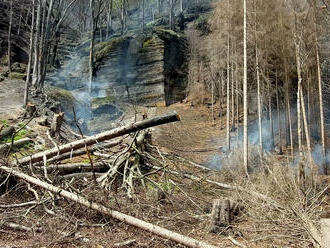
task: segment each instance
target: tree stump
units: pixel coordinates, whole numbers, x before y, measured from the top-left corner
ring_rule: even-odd
[[[58,137],[60,135],[60,131],[64,118],[64,113],[62,112],[58,114],[54,114],[54,116],[51,124],[50,135],[53,137]]]
[[[226,233],[230,230],[231,226],[231,225],[234,221],[235,216],[237,216],[239,212],[239,208],[237,204],[231,200],[227,199],[214,199],[213,202],[212,210],[211,214],[210,223],[208,229],[209,232],[218,233]]]
[[[28,103],[26,106],[26,115],[29,117],[35,116],[34,115],[37,110],[36,105],[32,104],[33,103]]]

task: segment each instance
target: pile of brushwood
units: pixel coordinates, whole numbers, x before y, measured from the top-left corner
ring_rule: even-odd
[[[329,184],[324,185],[306,180],[301,186],[295,178],[296,171],[272,156],[265,157],[261,164],[261,168],[246,178],[237,169],[233,171],[225,167],[222,172],[216,172],[171,153],[165,153],[152,143],[150,127],[180,121],[176,112],[167,114],[146,119],[129,124],[92,136],[84,136],[77,125],[80,134],[70,133],[76,138],[72,141],[60,143],[62,125],[63,117],[62,113],[55,114],[50,122],[47,137],[53,142],[53,148],[19,158],[12,155],[13,148],[24,141],[15,140],[15,135],[32,121],[33,116],[16,130],[11,127],[0,130],[0,135],[11,134],[11,142],[0,147],[2,158],[0,162],[0,217],[0,227],[27,232],[43,232],[43,227],[38,220],[31,223],[30,213],[37,210],[62,221],[72,222],[72,210],[69,206],[76,205],[151,233],[173,242],[167,246],[178,244],[188,247],[216,247],[215,244],[243,247],[289,246],[295,243],[294,247],[319,247],[322,241],[318,223],[328,205]],[[147,193],[141,193],[141,189],[156,188],[158,205],[145,204],[140,200],[147,197]],[[78,233],[61,233],[62,236],[73,237],[83,242],[88,242],[87,238]],[[134,240],[117,243],[116,247],[131,245]],[[85,225],[83,217],[79,216],[74,225]],[[240,164],[239,155],[230,159],[231,163]],[[182,235],[190,233],[208,243]],[[18,198],[14,201],[5,201],[10,194]],[[163,220],[156,222],[152,215]],[[181,165],[189,166],[189,173]],[[30,138],[26,138],[28,142],[35,142]],[[129,203],[123,211],[122,206]],[[122,203],[122,198],[129,200]]]

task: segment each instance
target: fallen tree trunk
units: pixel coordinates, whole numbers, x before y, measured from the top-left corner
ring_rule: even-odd
[[[126,134],[149,128],[155,126],[173,122],[179,121],[180,119],[179,115],[174,111],[174,112],[160,116],[145,120],[134,123],[108,131],[83,139],[76,141],[42,152],[37,153],[28,157],[22,158],[13,164],[21,164],[21,165],[43,161],[43,158],[49,159],[58,155],[75,150],[88,146],[93,145],[100,142],[122,136]]]
[[[52,173],[56,171],[61,174],[66,174],[78,172],[89,172],[93,170],[93,168],[95,172],[98,172],[104,170],[109,169],[109,166],[112,161],[106,161],[102,162],[94,163],[93,165],[85,163],[62,164],[56,165],[51,165],[46,167],[47,171],[47,173]]]
[[[82,149],[74,151],[65,153],[64,153],[60,155],[53,157],[52,158],[47,160],[47,163],[56,163],[62,161],[66,159],[72,158],[84,155],[86,154],[86,149]],[[89,147],[89,152],[92,153],[100,149],[105,148],[109,148],[114,147],[118,145],[122,142],[122,139],[116,141],[107,143],[100,145],[96,145],[90,148]],[[40,164],[36,164],[42,166],[43,164],[43,162],[40,162]]]
[[[24,138],[13,142],[12,148],[13,147],[15,147],[24,145],[30,142],[32,142],[32,139],[28,138]],[[11,147],[11,143],[8,143],[0,145],[0,152],[4,151],[6,149]]]
[[[98,203],[92,202],[81,196],[62,189],[33,177],[13,169],[6,166],[0,166],[0,170],[9,174],[13,175],[30,183],[38,186],[56,194],[60,195],[69,200],[71,200],[81,205],[94,210],[128,224],[142,229],[150,232],[166,239],[168,239],[189,247],[196,248],[216,248],[216,246],[211,245],[188,237],[153,224],[147,222],[111,209],[104,206]]]

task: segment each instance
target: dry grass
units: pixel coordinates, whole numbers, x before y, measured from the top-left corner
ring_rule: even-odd
[[[305,185],[299,185],[297,178],[297,173],[295,168],[286,166],[277,162],[275,157],[264,158],[262,165],[264,170],[260,170],[251,175],[249,179],[242,177],[243,173],[238,174],[237,171],[227,171],[228,175],[234,178],[233,183],[242,187],[244,190],[235,191],[231,198],[240,203],[243,209],[242,213],[234,227],[238,235],[245,239],[249,247],[319,247],[320,236],[318,223],[324,211],[324,207],[329,206],[329,202],[326,202],[328,185],[306,181]],[[259,197],[250,192],[257,192],[266,196],[266,200]]]

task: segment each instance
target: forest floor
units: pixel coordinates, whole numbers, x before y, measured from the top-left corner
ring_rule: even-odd
[[[144,231],[119,222],[61,199],[56,208],[56,215],[47,214],[41,206],[33,209],[19,217],[19,223],[27,226],[42,227],[42,232],[24,232],[0,227],[0,247],[91,247],[95,248],[116,247],[116,243],[131,240],[136,240],[131,244],[123,247],[184,247],[170,241],[163,239]],[[180,233],[214,244],[221,243],[225,247],[232,247],[231,242],[224,236],[211,234],[206,232],[208,221],[207,217],[212,205],[212,200],[220,195],[226,195],[226,192],[204,183],[167,175],[162,180],[160,184],[167,194],[165,202],[159,200],[157,190],[149,185],[147,189],[137,186],[135,201],[129,200],[123,192],[115,193],[116,202],[106,203],[112,208]],[[180,115],[181,121],[176,123],[164,125],[153,129],[152,136],[153,144],[160,148],[162,152],[178,155],[194,162],[207,166],[210,157],[219,152],[221,145],[220,134],[225,131],[220,131],[219,120],[212,121],[211,110],[206,106],[193,107],[188,104],[179,103],[168,107],[156,108],[156,115],[174,110]],[[8,120],[9,124],[17,122],[17,117],[22,105],[24,83],[20,81],[5,81],[1,83],[0,108],[0,120]],[[25,189],[24,184],[19,184],[21,189],[10,191],[0,196],[0,204],[8,204],[22,202],[33,199],[33,195]],[[202,173],[184,163],[178,162],[172,165],[178,169],[215,180],[218,176],[214,174]],[[45,131],[45,128],[38,126],[34,120],[29,124],[30,128],[36,129],[39,134]],[[11,220],[10,213],[4,209],[2,215],[7,216]],[[92,198],[97,199],[100,192],[94,193],[91,188],[90,194],[96,194]],[[82,156],[79,161],[86,161],[86,156]],[[12,220],[17,223],[17,217]]]
[[[0,120],[6,119],[17,118],[17,114],[22,110],[22,108],[24,101],[24,81],[20,80],[9,80],[7,79],[1,82],[0,83]]]

